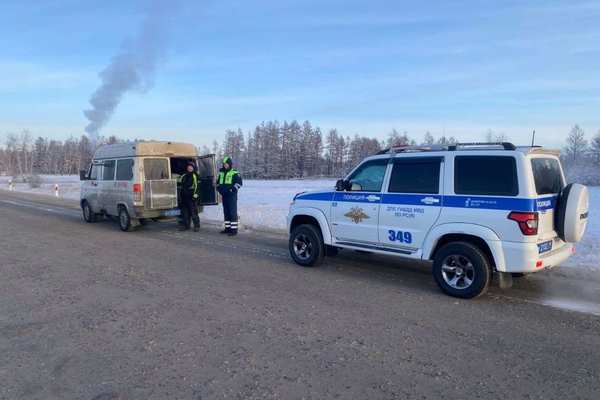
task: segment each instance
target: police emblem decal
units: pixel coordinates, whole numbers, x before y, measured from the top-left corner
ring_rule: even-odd
[[[370,217],[365,213],[364,212],[362,208],[358,207],[352,207],[349,212],[343,215],[351,219],[354,223],[358,224],[364,220],[365,219],[369,219]]]

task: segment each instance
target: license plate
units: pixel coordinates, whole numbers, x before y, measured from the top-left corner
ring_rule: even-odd
[[[171,217],[175,216],[179,216],[181,212],[180,211],[179,209],[171,209],[173,210],[168,210],[164,212],[164,215],[167,216]]]
[[[539,254],[541,254],[549,251],[552,250],[553,245],[553,241],[545,241],[547,242],[539,243],[538,246],[538,250]]]

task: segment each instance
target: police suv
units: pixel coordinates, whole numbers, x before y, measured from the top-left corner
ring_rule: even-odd
[[[344,179],[338,181],[334,190],[299,193],[295,196],[288,215],[289,251],[294,261],[303,266],[313,266],[321,262],[325,255],[334,254],[341,248],[433,261],[433,276],[440,288],[449,295],[464,298],[472,298],[485,292],[494,273],[498,273],[501,286],[509,287],[513,276],[535,272],[559,265],[575,252],[575,243],[581,240],[588,218],[588,192],[585,186],[574,183],[566,186],[558,152],[537,147],[519,147],[506,143],[468,143],[446,146],[390,148],[365,159]]]

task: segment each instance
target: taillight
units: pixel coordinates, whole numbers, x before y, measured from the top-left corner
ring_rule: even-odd
[[[133,185],[134,202],[141,202],[142,196],[142,189],[141,184],[137,183]]]
[[[517,222],[521,231],[525,235],[537,235],[538,231],[539,219],[537,212],[517,212],[513,211],[508,215],[508,219],[512,220]]]

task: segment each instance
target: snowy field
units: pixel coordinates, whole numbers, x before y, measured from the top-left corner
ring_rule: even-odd
[[[284,230],[286,225],[286,217],[290,201],[296,193],[309,190],[324,190],[335,187],[335,180],[284,180],[278,181],[256,180],[246,180],[240,194],[239,201],[239,214],[242,225],[250,228]],[[578,244],[576,254],[567,261],[566,265],[581,266],[600,271],[598,256],[600,252],[600,218],[596,217],[600,214],[600,187],[590,187],[590,217],[587,230],[582,242]],[[22,183],[16,184],[15,190],[37,194],[54,195],[53,188],[55,183],[59,185],[59,196],[68,199],[79,199],[79,178],[75,176],[43,176],[43,183],[40,188],[32,189],[28,184]],[[222,207],[206,207],[201,218],[211,221],[222,221]],[[0,177],[0,188],[8,190],[8,181],[11,177]]]

